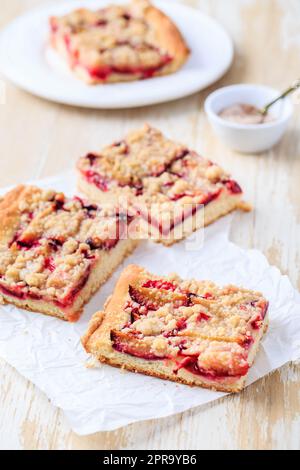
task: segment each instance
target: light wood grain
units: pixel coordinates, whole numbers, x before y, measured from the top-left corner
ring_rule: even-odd
[[[279,145],[267,154],[258,156],[242,156],[228,150],[214,137],[203,112],[203,101],[211,90],[222,85],[240,82],[256,82],[283,88],[298,78],[300,67],[300,1],[294,0],[184,0],[188,4],[212,15],[227,27],[234,39],[236,47],[236,62],[225,78],[209,90],[176,102],[137,110],[113,111],[92,111],[72,108],[43,101],[27,94],[6,83],[6,102],[0,106],[0,185],[4,186],[50,175],[72,168],[78,156],[122,135],[124,131],[146,121],[158,126],[172,137],[180,139],[229,169],[247,190],[248,199],[254,203],[256,210],[251,214],[237,215],[232,231],[232,239],[241,246],[258,248],[290,278],[295,286],[300,287],[300,97],[296,98],[295,116],[287,134]],[[300,449],[300,366],[289,365],[249,387],[241,395],[229,397],[211,405],[193,410],[170,418],[131,425],[115,432],[99,433],[86,437],[79,437],[71,431],[61,411],[53,407],[42,393],[0,359],[0,448],[7,449],[207,449]],[[1,0],[0,26],[4,25],[20,13],[43,2],[39,0]]]

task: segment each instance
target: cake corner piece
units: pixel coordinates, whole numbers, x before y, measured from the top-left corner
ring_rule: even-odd
[[[167,277],[150,274],[140,266],[130,265],[122,273],[111,296],[106,303],[104,310],[95,314],[91,321],[87,332],[81,340],[85,349],[100,361],[117,367],[163,379],[224,392],[239,392],[244,388],[247,375],[257,353],[261,339],[267,327],[268,321],[267,317],[268,303],[260,293],[233,286],[219,287],[208,281],[183,280],[174,275]]]

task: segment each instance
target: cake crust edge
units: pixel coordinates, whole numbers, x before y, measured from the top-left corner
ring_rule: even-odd
[[[155,29],[160,45],[172,55],[173,61],[167,66],[162,69],[163,73],[172,73],[179,69],[185,62],[190,55],[190,51],[180,31],[173,21],[164,13],[153,5],[150,5],[146,10],[145,16],[147,20],[152,26]]]

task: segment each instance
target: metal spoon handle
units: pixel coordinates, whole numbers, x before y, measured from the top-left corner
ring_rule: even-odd
[[[300,88],[300,79],[298,80],[297,80],[295,84],[282,93],[279,97],[275,99],[266,105],[261,111],[264,116],[267,115],[268,112],[270,108],[271,107],[276,103],[295,91],[299,88]]]

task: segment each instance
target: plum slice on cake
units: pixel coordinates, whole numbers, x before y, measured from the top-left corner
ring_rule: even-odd
[[[61,17],[50,17],[51,44],[66,61],[77,76],[89,84],[106,83],[143,79],[175,72],[182,66],[189,56],[189,50],[180,32],[171,20],[162,12],[153,6],[146,0],[134,0],[127,5],[111,5],[96,11],[82,8],[71,12]]]
[[[4,302],[11,303],[19,307],[59,317],[65,320],[76,321],[82,312],[84,305],[92,295],[135,246],[135,242],[126,238],[126,231],[131,218],[129,214],[118,213],[111,207],[102,208],[76,197],[68,199],[64,194],[49,190],[43,190],[36,187],[20,185],[5,195],[0,202],[0,295]]]
[[[204,158],[192,150],[167,138],[158,130],[146,125],[140,129],[131,132],[122,140],[106,147],[99,153],[89,153],[78,161],[79,189],[92,199],[100,202],[113,200],[118,202],[127,200],[129,205],[136,210],[139,216],[141,228],[145,236],[168,245],[184,238],[195,230],[214,221],[224,215],[236,209],[250,210],[249,206],[242,201],[242,188],[221,167]]]
[[[220,391],[237,392],[243,389],[247,375],[257,353],[261,339],[267,327],[267,319],[268,303],[260,293],[234,286],[219,287],[213,283],[206,281],[184,280],[175,275],[167,277],[156,276],[135,265],[130,265],[122,273],[112,295],[108,300],[103,311],[97,312],[91,320],[88,331],[82,339],[85,349],[102,362],[137,372],[190,385],[195,385]]]

